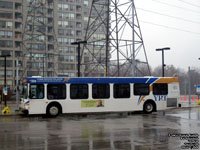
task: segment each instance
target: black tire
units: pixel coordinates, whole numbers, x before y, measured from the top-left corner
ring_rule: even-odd
[[[153,103],[151,102],[146,102],[144,105],[144,110],[143,111],[148,114],[153,112],[155,109],[155,107]]]
[[[47,109],[47,115],[50,117],[57,117],[61,112],[61,110],[59,106],[54,104],[53,105],[49,105]]]

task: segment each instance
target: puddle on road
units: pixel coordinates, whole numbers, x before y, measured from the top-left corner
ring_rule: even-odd
[[[0,121],[1,128],[0,129],[0,150],[25,149],[41,149],[52,150],[56,149],[61,150],[86,150],[88,149],[93,150],[97,149],[110,150],[130,150],[128,149],[137,150],[170,150],[179,149],[182,144],[180,138],[170,137],[167,135],[174,133],[180,134],[183,133],[199,133],[198,120],[194,126],[188,125],[193,121],[188,121],[185,119],[200,120],[200,111],[196,110],[188,110],[168,112],[162,115],[147,115],[143,114],[118,117],[108,116],[110,117],[99,116],[95,116],[83,118],[74,118],[63,116],[53,119],[37,117],[11,119],[7,121]],[[183,119],[183,121],[179,120]]]

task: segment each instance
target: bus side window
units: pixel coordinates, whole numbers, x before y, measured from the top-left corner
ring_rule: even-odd
[[[66,85],[64,84],[48,84],[47,87],[47,98],[51,100],[52,98],[52,100],[55,99],[66,99]]]
[[[88,91],[88,84],[71,84],[70,87],[70,98],[73,99],[88,99],[88,94],[89,96]]]
[[[114,98],[130,98],[130,84],[114,84]]]
[[[149,95],[150,90],[149,89],[149,84],[145,83],[135,83],[134,86],[134,95]]]
[[[105,99],[110,97],[110,88],[109,84],[93,84],[92,87],[92,97],[95,99]]]
[[[32,99],[43,99],[44,97],[44,85],[42,84],[31,84],[30,86],[29,97]]]
[[[156,95],[167,95],[168,93],[168,84],[166,83],[157,83],[153,84],[153,94]]]

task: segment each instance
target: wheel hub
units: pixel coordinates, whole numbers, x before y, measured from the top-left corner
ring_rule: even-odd
[[[151,112],[153,108],[154,107],[150,104],[149,103],[146,107],[146,110],[149,112]]]
[[[59,111],[57,107],[53,106],[52,108],[51,106],[49,113],[50,111],[50,114],[54,116],[58,114]]]

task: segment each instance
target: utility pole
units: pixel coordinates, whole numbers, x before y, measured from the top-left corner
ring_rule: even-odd
[[[197,96],[198,96],[198,99],[200,99],[200,91]],[[200,58],[197,59],[200,60]],[[199,84],[198,86],[200,86]]]
[[[75,42],[72,42],[71,45],[78,45],[78,67],[77,65],[78,69],[78,77],[82,76],[81,75],[80,70],[81,61],[80,54],[80,44],[87,44],[87,41],[79,41]]]
[[[16,111],[19,111],[19,84],[18,82],[19,78],[18,80],[19,74],[19,61],[17,58],[16,63]]]
[[[164,59],[164,50],[170,50],[170,48],[168,47],[164,47],[166,48],[160,48],[155,50],[158,51],[162,51],[162,77],[166,76],[164,74],[164,66],[165,68]]]
[[[191,106],[191,72],[190,67],[188,67],[188,71],[189,81],[189,106]]]

